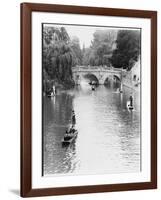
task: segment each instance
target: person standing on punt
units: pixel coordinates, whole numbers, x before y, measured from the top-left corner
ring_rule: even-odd
[[[133,107],[133,97],[131,95],[129,99],[130,101],[130,106]]]
[[[72,110],[72,125],[75,125],[76,123],[76,119],[74,110]]]

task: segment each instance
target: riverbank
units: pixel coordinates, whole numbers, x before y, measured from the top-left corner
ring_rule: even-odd
[[[46,93],[51,90],[51,87],[52,89],[54,85],[56,88],[56,89],[60,89],[65,90],[74,88],[75,85],[73,80],[66,81],[62,82],[61,80],[61,82],[53,79],[54,80],[50,79],[48,79],[44,81],[43,84],[43,92]]]

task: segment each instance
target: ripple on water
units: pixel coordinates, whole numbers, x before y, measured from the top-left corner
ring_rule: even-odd
[[[135,93],[137,100],[134,99],[135,109],[133,112],[129,112],[126,107],[126,103],[132,92],[124,88],[124,94],[113,93],[107,88],[103,86],[99,86],[94,93],[89,88],[85,89],[77,88],[69,91],[65,91],[57,96],[54,101],[48,98],[44,97],[44,106],[43,128],[44,160],[43,167],[45,175],[70,174],[83,174],[112,173],[135,172],[140,171],[140,108],[139,93]],[[78,137],[72,145],[66,148],[62,148],[61,141],[65,132],[65,131],[71,122],[71,109],[75,109],[76,119],[76,127],[78,130]]]

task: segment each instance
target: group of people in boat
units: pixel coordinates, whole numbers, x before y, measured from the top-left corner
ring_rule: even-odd
[[[72,118],[71,119],[72,123],[70,127],[69,127],[67,131],[66,129],[66,132],[64,136],[64,140],[70,140],[74,135],[76,131],[75,127],[76,121],[75,113],[73,109],[72,111]]]
[[[55,85],[52,86],[54,87],[50,87],[46,93],[48,97],[55,96],[57,92]]]
[[[64,140],[69,140],[74,136],[75,132],[76,131],[75,126],[72,125],[67,131],[66,129],[66,132],[64,136]]]
[[[131,96],[130,95],[129,100],[127,103],[127,107],[129,110],[133,110],[134,109],[133,102],[133,97]]]
[[[91,89],[93,90],[97,89],[96,88],[97,83],[95,81],[91,81],[90,80],[89,85],[91,85]]]

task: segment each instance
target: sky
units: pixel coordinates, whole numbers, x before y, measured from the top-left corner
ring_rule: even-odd
[[[91,42],[93,38],[93,33],[97,30],[103,30],[108,29],[110,28],[102,27],[85,26],[73,25],[66,25],[50,24],[45,24],[45,26],[52,27],[65,27],[65,29],[66,29],[69,36],[71,38],[75,36],[79,38],[80,46],[82,48],[83,48],[83,44],[86,48],[90,47]]]
[[[85,48],[91,47],[90,46],[91,42],[93,38],[93,33],[97,30],[113,29],[117,30],[115,29],[119,30],[120,28],[111,27],[113,28],[105,27],[100,27],[88,26],[72,25],[68,25],[60,24],[62,25],[56,24],[52,23],[54,24],[45,24],[45,26],[52,27],[65,27],[66,30],[70,38],[74,37],[75,36],[79,38],[80,46],[82,49],[84,44]],[[126,29],[126,30],[129,28],[121,28],[122,29]]]
[[[93,34],[96,30],[96,28],[95,27],[79,26],[65,26],[66,29],[70,37],[77,36],[79,39],[81,48],[82,48],[84,44],[86,46],[84,47],[89,47],[91,43],[91,41],[93,38]]]
[[[69,36],[71,38],[75,36],[79,38],[81,48],[82,48],[84,44],[86,46],[84,47],[89,47],[91,43],[91,41],[93,38],[93,34],[96,30],[98,28],[94,27],[85,26],[69,25],[64,25],[52,24],[48,24],[44,26],[57,27],[62,27],[62,25],[66,29]]]

